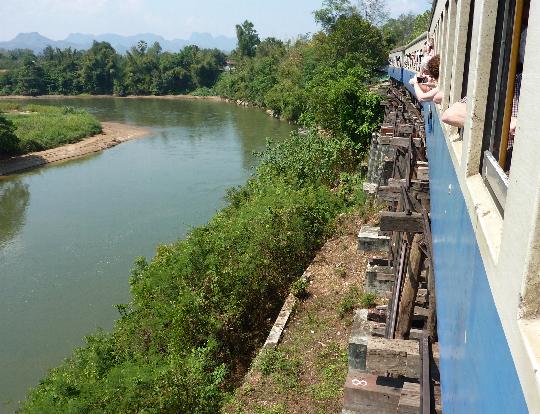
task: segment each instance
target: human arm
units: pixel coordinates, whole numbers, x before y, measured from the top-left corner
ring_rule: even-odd
[[[463,127],[467,110],[467,106],[466,102],[459,101],[455,103],[446,110],[443,113],[441,117],[441,121],[449,125],[461,128]]]
[[[510,133],[511,135],[515,135],[515,133],[517,125],[517,117],[512,116],[511,118],[510,127]]]
[[[439,104],[442,102],[443,97],[443,93],[442,91],[438,91],[438,93],[434,96],[433,101],[434,103]]]
[[[435,87],[425,92],[423,91],[418,83],[419,82],[414,82],[413,84],[415,91],[416,96],[418,101],[421,102],[427,102],[432,101],[439,91],[438,87]]]
[[[432,90],[434,86],[423,83],[418,84],[418,85],[423,92],[426,93]]]
[[[433,84],[424,84],[426,83],[419,84],[415,75],[409,81],[410,84],[413,85],[418,102],[428,102],[433,100],[438,91],[438,87]]]

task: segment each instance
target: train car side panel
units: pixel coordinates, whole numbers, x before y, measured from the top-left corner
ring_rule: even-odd
[[[426,128],[430,165],[430,180],[432,225],[436,279],[438,329],[441,358],[441,376],[443,387],[443,407],[445,412],[466,413],[527,413],[528,410],[506,337],[497,311],[475,235],[436,111],[432,104],[424,104],[424,111],[430,126]]]

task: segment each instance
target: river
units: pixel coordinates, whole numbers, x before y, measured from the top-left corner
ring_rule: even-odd
[[[148,137],[128,142],[98,154],[61,164],[51,165],[0,181],[0,413],[12,412],[30,387],[35,386],[48,370],[70,354],[74,347],[82,345],[84,335],[101,328],[110,329],[118,315],[114,305],[129,302],[128,275],[136,256],[152,257],[158,244],[171,242],[185,236],[190,228],[203,224],[224,204],[224,195],[228,187],[243,184],[249,177],[257,160],[252,152],[264,149],[266,136],[281,139],[289,134],[291,126],[272,118],[260,111],[218,102],[156,99],[77,98],[37,102],[82,107],[95,115],[102,121],[113,121],[152,128],[152,133]]]

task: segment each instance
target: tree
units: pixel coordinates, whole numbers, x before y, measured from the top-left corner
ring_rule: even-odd
[[[16,77],[16,72],[12,71],[8,71],[4,72],[0,71],[0,95],[9,95],[13,93],[17,82]]]
[[[0,115],[0,154],[8,154],[6,155],[17,153],[19,150],[19,140],[15,133],[15,127],[13,123],[1,114]]]
[[[119,75],[119,57],[113,47],[107,42],[100,42],[94,41],[92,47],[83,55],[79,75],[81,84],[83,91],[93,94],[112,94],[114,88],[115,80]]]
[[[190,89],[191,85],[191,78],[189,73],[183,66],[181,55],[181,53],[170,53],[166,52],[161,55],[160,64],[160,68],[163,84],[163,88],[169,93],[177,94],[184,93]]]
[[[45,89],[43,80],[44,78],[44,72],[42,67],[34,56],[25,58],[25,61],[17,72],[15,93],[27,96],[34,96],[43,94]]]
[[[414,22],[413,31],[410,38],[407,40],[411,41],[420,35],[424,32],[429,30],[429,26],[431,19],[431,10],[426,10],[425,12],[416,16]]]
[[[382,29],[385,41],[388,47],[391,48],[401,45],[405,45],[427,30],[430,21],[431,13],[429,10],[419,15],[415,15],[411,13],[401,15],[395,19],[389,19],[382,27]]]
[[[406,14],[402,14],[397,18],[389,19],[382,27],[383,35],[386,43],[389,48],[392,48],[397,46],[406,44],[408,39],[410,38],[414,30],[414,25],[416,16],[411,13]]]
[[[389,15],[386,4],[386,0],[358,0],[358,9],[361,16],[366,20],[372,24],[376,26],[380,26],[387,20]]]
[[[322,29],[327,33],[331,33],[339,18],[345,17],[349,17],[358,11],[356,7],[351,4],[349,0],[324,0],[322,8],[313,13],[316,22],[321,25]]]
[[[257,57],[264,57],[275,56],[280,58],[284,56],[286,50],[285,45],[282,41],[273,37],[270,37],[263,40],[257,47],[256,53]]]
[[[368,71],[373,71],[385,64],[387,58],[387,54],[382,35],[380,30],[359,15],[355,14],[348,18],[342,18],[338,20],[332,33],[328,36],[327,40],[326,49],[330,55],[328,59],[335,65],[341,61],[349,67],[359,66]]]
[[[79,74],[81,60],[83,53],[79,51],[69,48],[62,50],[58,48],[54,48],[47,46],[39,58],[42,64],[45,74],[45,81],[47,93],[54,94],[76,94],[81,92]]]
[[[247,20],[240,25],[236,25],[236,31],[238,43],[238,47],[237,50],[242,57],[254,57],[255,55],[257,46],[261,43],[257,32],[254,28],[253,23]]]
[[[195,61],[191,66],[192,80],[196,87],[212,87],[216,82],[225,63],[225,54],[216,48],[212,50],[199,50]]]

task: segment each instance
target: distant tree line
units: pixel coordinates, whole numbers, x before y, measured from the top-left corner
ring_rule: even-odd
[[[207,88],[214,85],[225,64],[225,54],[217,49],[202,49],[196,46],[188,46],[176,53],[164,52],[158,42],[150,46],[142,40],[124,55],[119,54],[108,42],[94,42],[92,47],[86,51],[75,50],[70,48],[62,50],[48,46],[41,54],[36,55],[28,50],[20,50],[0,52],[0,95],[24,95],[33,96],[47,94],[60,94],[71,95],[80,94],[155,95],[187,93],[199,88]]]
[[[413,13],[403,14],[396,18],[388,19],[382,27],[383,35],[386,43],[389,49],[405,45],[417,37],[424,32],[428,30],[428,26],[431,18],[431,11],[429,9],[423,13],[415,16]]]
[[[286,42],[273,38],[268,38],[261,41],[251,23],[247,21],[237,27],[239,47],[234,53],[235,68],[221,76],[214,88],[215,94],[236,100],[247,101],[273,111],[275,115],[311,127],[321,127],[334,136],[345,136],[362,144],[365,150],[371,132],[380,120],[379,96],[369,91],[369,85],[382,74],[387,61],[388,47],[385,43],[383,30],[364,17],[360,10],[344,0],[331,0],[323,3],[323,8],[313,14],[323,30],[311,36],[305,36],[293,41]]]
[[[238,48],[233,52],[234,70],[223,73],[213,89],[214,93],[231,99],[245,101],[270,109],[278,116],[307,126],[321,127],[333,136],[346,136],[361,144],[365,151],[372,131],[380,119],[379,97],[370,91],[370,85],[384,73],[389,49],[408,42],[427,29],[430,15],[429,11],[417,16],[409,13],[389,20],[384,0],[364,0],[354,3],[349,0],[325,0],[321,9],[314,12],[314,16],[322,30],[312,36],[301,37],[295,41],[284,42],[274,38],[268,38],[261,41],[252,23],[247,21],[237,26]]]

